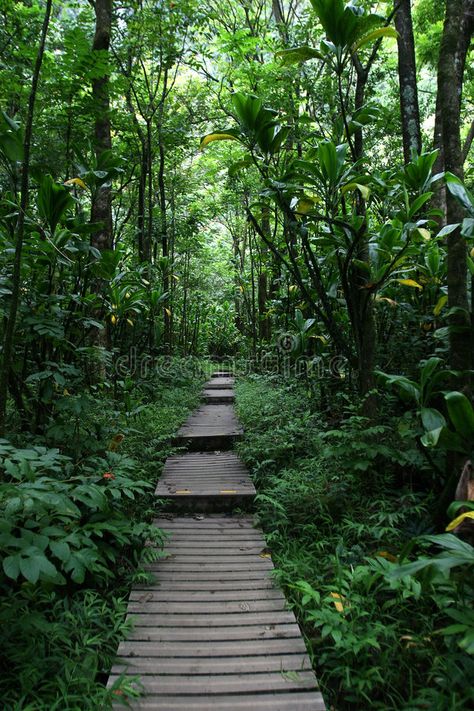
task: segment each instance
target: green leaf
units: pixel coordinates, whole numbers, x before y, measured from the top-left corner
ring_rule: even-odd
[[[461,392],[454,391],[446,394],[445,399],[450,419],[456,431],[463,437],[470,441],[474,441],[474,410],[472,405],[468,398]]]
[[[398,38],[398,32],[394,28],[390,27],[383,27],[374,30],[362,37],[353,45],[352,50],[355,52],[365,45],[371,42],[380,38],[386,37],[391,38]]]
[[[474,217],[474,198],[465,187],[461,180],[458,177],[451,173],[447,172],[445,175],[445,179],[447,187],[452,196],[458,201],[469,214],[472,217]]]
[[[39,556],[32,555],[28,557],[20,557],[20,570],[25,579],[32,583],[36,583],[38,581],[40,574],[40,563]]]
[[[8,556],[3,560],[2,566],[5,573],[8,577],[16,581],[20,573],[20,555],[16,554],[18,555]]]
[[[352,182],[343,186],[341,190],[342,194],[344,194],[349,191],[353,191],[358,190],[364,199],[364,200],[368,200],[370,196],[370,188],[367,186],[356,182]]]
[[[46,175],[41,182],[37,200],[39,212],[49,225],[51,233],[54,234],[56,228],[62,217],[68,208],[72,206],[73,200],[68,189],[62,185],[55,183],[50,175]]]
[[[280,59],[283,66],[289,66],[295,64],[304,62],[313,59],[324,59],[324,55],[319,51],[307,45],[282,50],[276,53],[276,57]]]

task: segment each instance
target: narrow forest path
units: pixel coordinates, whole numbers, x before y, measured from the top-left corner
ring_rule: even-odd
[[[134,618],[134,628],[129,639],[120,645],[117,659],[109,680],[111,685],[121,673],[140,676],[146,694],[131,704],[134,710],[179,711],[317,711],[326,709],[294,613],[287,609],[284,595],[274,584],[270,575],[273,567],[262,533],[254,527],[252,515],[235,515],[230,512],[237,507],[247,510],[251,507],[255,491],[247,470],[232,449],[234,441],[242,437],[242,430],[235,416],[232,400],[234,380],[226,373],[215,373],[202,392],[205,402],[180,429],[175,442],[188,448],[188,453],[168,458],[155,495],[170,500],[173,513],[156,520],[156,525],[171,535],[165,550],[167,556],[148,567],[157,577],[151,585],[136,585],[131,592],[127,613]]]

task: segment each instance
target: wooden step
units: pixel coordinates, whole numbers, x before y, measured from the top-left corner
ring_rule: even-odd
[[[193,413],[179,430],[174,440],[174,445],[186,447],[189,451],[215,451],[231,449],[234,442],[242,439],[243,431],[235,415],[233,406],[228,404],[217,404],[213,405],[203,404]]]
[[[205,388],[202,393],[202,398],[209,404],[234,403],[235,397],[234,390],[229,388],[215,389],[209,388]]]
[[[218,370],[213,373],[211,377],[213,378],[228,377],[233,377],[233,372],[230,370],[221,369],[223,370]]]
[[[227,376],[223,377],[217,377],[213,378],[204,385],[204,389],[221,389],[225,388],[226,389],[233,389],[235,382],[235,378],[231,376]]]
[[[236,454],[232,452],[193,452],[187,454],[171,457],[166,462],[155,492],[157,497],[170,500],[174,508],[196,511],[231,510],[238,507],[251,508],[256,491],[247,470]]]

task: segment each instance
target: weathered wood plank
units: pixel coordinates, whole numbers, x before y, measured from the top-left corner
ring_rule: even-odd
[[[213,641],[219,642],[240,641],[284,639],[292,639],[301,637],[300,629],[296,623],[288,624],[254,625],[245,625],[230,627],[205,627],[194,630],[192,644]],[[157,628],[146,625],[141,627],[139,616],[134,621],[134,627],[127,641],[143,642],[190,642],[189,629],[181,628]]]
[[[146,600],[150,601],[177,602],[184,602],[188,603],[201,601],[204,602],[214,602],[235,601],[240,602],[249,600],[253,601],[258,600],[279,600],[285,604],[286,599],[280,590],[275,588],[252,589],[240,590],[230,589],[226,590],[216,589],[210,589],[202,591],[183,590],[168,588],[164,590],[160,587],[139,590],[135,589],[131,592],[129,600],[139,602]]]
[[[281,624],[285,623],[292,624],[295,620],[293,613],[289,611],[267,612],[250,612],[215,614],[192,614],[188,615],[182,614],[162,614],[158,612],[153,612],[149,614],[136,611],[130,611],[128,616],[135,620],[140,620],[140,625],[147,625],[157,627],[173,627],[177,626],[195,629],[212,625],[214,627],[227,627],[256,624]]]
[[[269,656],[229,657],[221,659],[212,658],[178,659],[172,658],[168,659],[149,657],[142,657],[138,659],[131,658],[119,659],[112,670],[112,674],[119,674],[125,671],[129,674],[157,674],[161,676],[169,674],[183,675],[194,674],[209,674],[216,673],[220,674],[254,672],[288,671],[292,670],[299,671],[311,671],[311,666],[308,656],[304,654],[296,654],[292,655],[284,654]]]
[[[300,671],[285,675],[281,672],[210,675],[190,675],[186,676],[176,675],[146,675],[142,677],[142,684],[148,693],[171,694],[177,694],[181,696],[190,696],[195,694],[210,695],[229,693],[269,692],[308,689],[313,690],[317,689],[314,672]],[[112,684],[115,678],[111,676],[110,681]]]
[[[205,383],[204,388],[207,389],[232,389],[235,383],[235,378],[232,376],[217,376],[212,378],[207,382]]]
[[[123,657],[128,656],[139,657],[143,656],[164,657],[201,657],[205,656],[216,657],[259,655],[267,656],[276,653],[306,653],[306,648],[300,633],[297,637],[269,639],[263,638],[253,638],[241,640],[197,640],[190,644],[189,640],[154,642],[141,641],[137,643],[127,641],[120,644],[117,656]]]
[[[233,696],[216,695],[212,697],[199,696],[195,697],[157,696],[150,695],[146,698],[135,701],[132,708],[136,711],[325,711],[324,702],[319,692],[307,692],[272,694],[240,694]]]

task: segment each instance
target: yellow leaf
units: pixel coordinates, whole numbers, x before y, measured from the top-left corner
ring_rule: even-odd
[[[292,293],[296,291],[297,291],[298,287],[297,285],[290,285],[288,290],[291,294]]]
[[[132,326],[134,325],[132,320],[128,318],[127,317],[127,321],[126,319],[128,325]]]
[[[362,184],[355,182],[351,182],[343,186],[341,190],[342,194],[345,194],[346,192],[358,190],[364,199],[367,200],[370,196],[370,189],[366,186]]]
[[[201,140],[200,145],[200,150],[202,150],[208,145],[212,142],[216,141],[227,140],[237,141],[238,139],[234,136],[230,134],[223,132],[217,132],[207,135]]]
[[[169,309],[165,307],[165,309],[164,309],[166,313],[170,318],[172,314],[170,309]]]
[[[111,322],[114,326],[117,322],[117,317],[113,314],[111,317]]]
[[[424,228],[417,228],[417,230],[420,236],[425,240],[429,240],[431,239],[431,235],[430,231]]]
[[[109,451],[113,451],[114,452],[118,450],[119,446],[123,440],[125,435],[121,434],[116,434],[112,439],[110,444],[109,445]]]
[[[77,177],[69,180],[65,181],[64,185],[77,185],[84,189],[87,189],[87,186],[85,182],[81,179]]]
[[[474,248],[472,248],[470,252],[470,255],[473,259],[474,257]]]
[[[331,592],[330,594],[333,599],[333,602],[337,611],[343,613],[344,611],[344,606],[342,602],[344,599],[340,594],[335,592]]]
[[[456,528],[466,519],[473,519],[474,521],[474,511],[468,511],[464,513],[463,513],[457,517],[452,521],[450,523],[446,528],[445,531],[450,531]]]
[[[433,314],[438,317],[447,302],[448,300],[448,296],[446,295],[442,295],[439,299],[436,305],[433,310]]]
[[[181,490],[176,490],[176,492],[175,493],[179,495],[185,495],[193,493],[188,489],[183,489]]]
[[[232,490],[228,489],[230,490],[220,490],[220,494],[236,494],[237,492],[237,490]]]
[[[398,559],[396,559],[398,558],[387,551],[381,550],[383,551],[379,551],[374,554],[377,557],[382,557],[392,562],[396,563]]]
[[[260,553],[259,556],[261,558],[271,558],[271,554],[270,553],[262,552],[264,553]]]
[[[305,215],[309,213],[313,208],[315,203],[313,199],[306,197],[302,197],[298,202],[296,206],[295,212],[298,214]]]
[[[69,396],[70,395],[69,391],[65,388],[63,391],[63,395],[65,396]]]
[[[423,288],[418,282],[412,279],[397,279],[396,281],[403,285],[422,290]]]
[[[393,307],[395,307],[398,305],[396,301],[388,297],[376,296],[375,299],[375,301],[379,301],[377,302],[384,301],[386,302]]]

